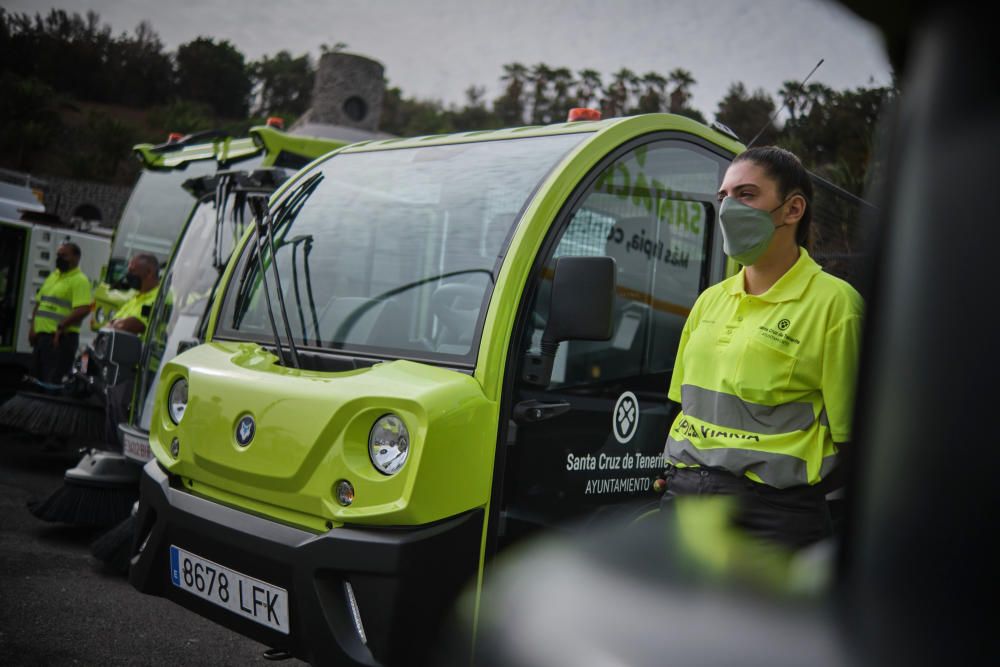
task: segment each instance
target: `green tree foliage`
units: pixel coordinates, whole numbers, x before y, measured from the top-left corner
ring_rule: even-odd
[[[137,27],[131,36],[123,35],[109,45],[108,59],[105,70],[109,84],[109,91],[118,90],[115,94],[110,94],[105,101],[133,107],[142,107],[167,101],[174,94],[173,83],[173,64],[169,55],[164,52],[162,43],[150,23],[143,21]]]
[[[467,131],[498,128],[502,126],[499,117],[486,106],[485,99],[485,87],[471,86],[465,90],[466,102],[465,107],[449,109],[446,113],[451,116],[451,124],[455,131]]]
[[[842,187],[856,194],[862,194],[868,165],[873,152],[873,133],[880,112],[886,101],[896,93],[890,88],[880,87],[838,91],[814,83],[814,88],[793,102],[797,111],[785,124],[777,142],[799,155],[805,164]]]
[[[522,125],[525,121],[526,98],[525,89],[528,79],[528,70],[523,64],[515,62],[504,65],[500,80],[504,87],[502,95],[494,101],[494,112],[499,118],[502,126]]]
[[[227,40],[216,41],[212,38],[200,37],[178,47],[176,56],[177,88],[184,93],[185,99],[209,105],[217,115],[235,118],[245,116],[248,111],[252,83],[243,54]]]
[[[600,73],[592,69],[585,69],[577,72],[578,78],[576,82],[577,89],[576,96],[576,103],[583,107],[589,107],[593,105],[597,99],[599,92],[603,86]]]
[[[642,76],[640,80],[643,87],[643,91],[639,98],[637,109],[638,113],[658,113],[665,110],[667,97],[666,92],[668,81],[665,77],[655,72],[648,72]]]
[[[23,78],[9,72],[3,72],[0,76],[0,141],[0,152],[9,156],[9,165],[26,172],[33,168],[32,159],[34,153],[45,149],[55,142],[62,130],[62,122],[58,112],[56,95],[52,88],[35,78]]]
[[[603,98],[601,102],[601,112],[606,117],[614,117],[628,115],[628,111],[632,108],[631,103],[633,93],[639,86],[639,78],[630,70],[624,67],[612,75],[612,79],[603,90]]]
[[[67,137],[68,150],[64,152],[70,175],[81,179],[111,182],[124,180],[129,177],[119,173],[130,155],[131,147],[140,140],[140,136],[133,126],[105,113],[94,111],[87,111],[83,125],[75,130],[71,136]]]
[[[5,70],[43,82],[58,91],[81,100],[141,106],[165,102],[172,91],[173,66],[158,37],[148,23],[141,23],[132,34],[112,35],[110,27],[101,24],[97,13],[70,14],[62,10],[52,10],[46,15],[11,14],[0,8],[0,62]]]
[[[383,99],[383,105],[380,126],[383,131],[402,136],[416,136],[455,131],[440,101],[419,100],[414,98],[403,98],[400,88],[387,86]]]
[[[266,55],[260,60],[250,64],[250,73],[255,83],[256,97],[254,112],[257,116],[281,115],[300,116],[310,107],[315,69],[307,53],[296,58],[284,49],[271,57]]]
[[[762,89],[757,89],[750,95],[741,81],[731,84],[726,96],[719,102],[716,119],[734,131],[742,141],[749,142],[761,131],[761,135],[757,141],[758,145],[769,145],[774,143],[778,134],[778,129],[770,120],[776,109],[774,99]]]
[[[147,117],[147,124],[155,129],[156,143],[165,139],[170,133],[177,132],[184,134],[188,134],[213,128],[215,124],[211,108],[206,105],[185,100],[177,100],[166,105],[152,109]]]

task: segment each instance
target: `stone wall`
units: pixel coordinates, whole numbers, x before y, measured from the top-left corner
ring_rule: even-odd
[[[98,218],[102,227],[113,228],[117,225],[131,191],[130,187],[110,185],[86,181],[51,177],[44,177],[47,185],[45,196],[45,205],[48,212],[56,214],[64,220],[69,221],[76,217],[91,221]]]

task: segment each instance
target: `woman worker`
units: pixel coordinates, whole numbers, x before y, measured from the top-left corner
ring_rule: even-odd
[[[753,535],[794,547],[805,546],[831,534],[825,494],[839,454],[850,440],[853,394],[859,348],[863,301],[848,283],[823,271],[806,250],[814,191],[808,174],[796,155],[777,147],[758,147],[739,154],[728,169],[719,190],[719,219],[726,253],[744,268],[737,274],[707,289],[696,301],[683,329],[668,397],[682,406],[666,439],[665,499],[684,495],[721,494],[737,496],[735,522]]]

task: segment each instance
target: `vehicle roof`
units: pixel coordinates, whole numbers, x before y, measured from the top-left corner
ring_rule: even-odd
[[[616,128],[634,127],[635,135],[653,131],[679,131],[694,134],[735,153],[743,151],[742,144],[730,137],[689,118],[673,114],[645,114],[637,116],[603,119],[599,121],[579,121],[466,132],[358,142],[342,149],[337,153],[349,153],[463,143],[492,141],[524,137],[536,137],[578,133],[601,133]]]
[[[30,187],[4,182],[0,182],[0,205],[7,209],[11,209],[5,214],[18,216],[17,210],[44,211],[45,207],[38,199]]]

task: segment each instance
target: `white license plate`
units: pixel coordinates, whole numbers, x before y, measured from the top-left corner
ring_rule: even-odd
[[[150,447],[147,439],[137,437],[126,432],[121,432],[123,443],[123,452],[126,457],[145,463],[152,458]]]
[[[171,545],[170,550],[170,574],[173,585],[249,619],[285,634],[289,634],[288,611],[288,595],[286,590],[235,571]]]

